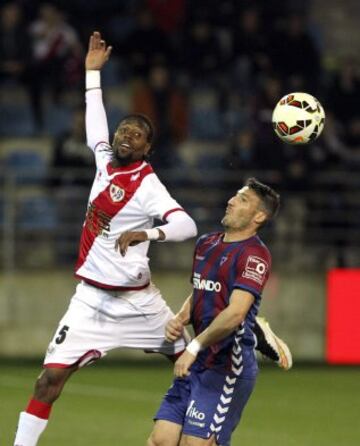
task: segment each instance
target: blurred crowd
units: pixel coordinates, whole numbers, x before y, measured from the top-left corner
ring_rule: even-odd
[[[91,0],[53,1],[20,0],[3,2],[0,13],[0,88],[17,85],[25,90],[31,113],[32,125],[29,136],[47,134],[46,117],[48,104],[65,104],[70,115],[68,130],[55,138],[53,162],[55,167],[88,166],[92,161],[83,153],[84,139],[82,113],[84,73],[83,62],[89,34],[98,29],[113,48],[111,67],[104,79],[112,89],[128,89],[130,100],[121,112],[145,112],[155,123],[157,134],[153,163],[158,168],[177,168],[182,161],[179,147],[190,139],[218,142],[226,147],[224,154],[210,153],[200,162],[203,168],[214,166],[226,173],[238,171],[271,171],[270,182],[280,190],[309,192],[316,182],[316,174],[333,169],[358,172],[360,167],[360,114],[357,108],[360,97],[360,78],[356,61],[348,59],[340,61],[330,70],[324,68],[321,33],[309,16],[309,2],[271,0],[166,0]],[[326,111],[326,128],[322,137],[307,150],[283,145],[276,139],[271,126],[271,114],[274,106],[281,96],[292,91],[305,91],[318,97]],[[340,212],[345,211],[346,203],[340,198],[323,205],[324,225],[328,224],[326,214],[331,206]],[[6,126],[0,126],[1,136],[8,136]],[[307,206],[319,207],[309,199]],[[229,188],[236,187],[228,181]]]

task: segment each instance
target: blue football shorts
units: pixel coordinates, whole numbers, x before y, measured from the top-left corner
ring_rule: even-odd
[[[255,385],[256,375],[252,374],[238,376],[231,372],[227,374],[213,369],[206,369],[201,371],[192,371],[188,377],[174,380],[172,385],[166,394],[156,415],[153,420],[166,420],[183,426],[183,434],[206,439],[214,435],[218,445],[229,446],[232,432],[239,423],[242,413]]]

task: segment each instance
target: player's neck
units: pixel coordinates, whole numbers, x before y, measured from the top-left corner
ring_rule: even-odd
[[[254,229],[248,230],[236,230],[229,228],[227,228],[224,233],[223,241],[227,243],[232,242],[238,242],[246,240],[256,235],[257,233]]]
[[[111,160],[111,167],[115,169],[120,168],[128,169],[136,167],[141,165],[143,161],[143,159],[137,160],[126,160],[122,161],[116,158],[113,158],[112,162]]]

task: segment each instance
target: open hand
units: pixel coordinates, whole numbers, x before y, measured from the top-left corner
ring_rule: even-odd
[[[106,41],[102,40],[100,32],[95,31],[90,37],[88,50],[85,61],[85,70],[100,70],[108,60],[110,56],[112,50],[112,46],[106,46]]]

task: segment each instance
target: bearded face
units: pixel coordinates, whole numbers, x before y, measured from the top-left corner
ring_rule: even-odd
[[[226,208],[225,214],[221,222],[225,229],[231,231],[239,231],[247,229],[253,224],[255,229],[264,219],[266,217],[264,213],[261,209],[261,200],[252,189],[246,186],[237,192],[237,194],[230,199]]]
[[[148,131],[139,121],[130,119],[121,122],[114,136],[112,147],[114,154],[114,161],[118,164],[124,166],[136,161],[143,159],[145,155],[149,152],[151,145],[148,140]]]

